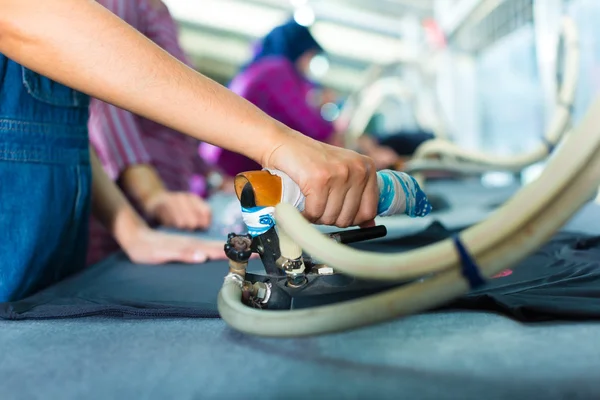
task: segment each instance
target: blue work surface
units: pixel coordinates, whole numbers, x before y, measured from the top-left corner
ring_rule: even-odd
[[[461,399],[600,399],[600,348],[597,344],[600,336],[600,322],[522,324],[505,317],[489,313],[448,311],[417,315],[372,327],[339,334],[304,339],[269,339],[246,336],[229,329],[222,320],[208,319],[155,320],[87,319],[35,321],[0,321],[0,383],[2,400],[23,399],[232,399],[240,396],[251,399]],[[569,223],[569,229],[599,234],[600,207],[588,205]]]

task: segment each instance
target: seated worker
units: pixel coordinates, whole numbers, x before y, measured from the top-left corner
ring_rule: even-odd
[[[0,0],[0,186],[0,253],[4,256],[0,268],[0,301],[18,300],[54,283],[84,268],[87,249],[89,213],[91,208],[134,262],[155,264],[169,261],[198,262],[223,254],[222,242],[218,248],[191,238],[151,230],[132,208],[116,185],[107,177],[96,157],[90,153],[87,125],[89,117],[89,95],[221,148],[240,153],[266,168],[281,170],[297,183],[306,197],[303,215],[310,222],[341,227],[372,224],[376,214],[379,197],[374,163],[371,159],[351,151],[320,143],[276,121],[245,100],[177,60],[95,1],[67,0]]]
[[[200,197],[207,194],[208,179],[211,169],[199,156],[197,150],[199,141],[159,124],[97,99],[91,99],[89,127],[90,140],[97,153],[108,176],[115,181],[149,223],[186,230],[207,229],[211,223],[211,211],[209,205]],[[178,43],[178,28],[167,7],[161,0],[96,0],[102,5],[183,63],[191,67],[191,63]],[[111,235],[95,218],[90,221],[90,239],[87,263],[92,265],[120,248]],[[233,190],[233,181],[223,182]]]
[[[235,93],[243,97],[280,122],[314,139],[330,144],[341,145],[340,135],[344,132],[337,131],[335,125],[321,117],[320,110],[307,102],[307,94],[312,85],[308,78],[311,59],[324,51],[306,27],[300,25],[292,20],[273,29],[259,44],[252,59],[230,83],[229,88]],[[208,160],[212,160],[226,173],[231,176],[243,171],[257,168],[256,163],[238,154],[203,143],[200,152]],[[390,149],[379,144],[364,134],[359,143],[359,151],[373,159],[378,169],[387,168],[398,162],[398,156]]]

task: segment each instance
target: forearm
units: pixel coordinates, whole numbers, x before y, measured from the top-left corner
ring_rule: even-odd
[[[119,181],[122,188],[133,200],[147,212],[148,205],[151,199],[157,195],[166,191],[166,189],[159,175],[151,165],[145,164],[140,164],[131,166],[125,169],[121,175]]]
[[[251,104],[222,86],[196,72],[171,56],[135,30],[92,0],[0,0],[0,51],[17,62],[58,82],[212,144],[243,154],[260,163],[264,163],[271,147],[275,147],[289,135],[296,134],[286,129]]]
[[[92,211],[94,215],[106,228],[114,237],[121,247],[126,248],[130,242],[134,239],[134,235],[142,228],[147,228],[146,224],[133,208],[120,190],[104,171],[100,162],[94,150],[90,146],[90,157],[91,161],[93,182],[92,187]]]

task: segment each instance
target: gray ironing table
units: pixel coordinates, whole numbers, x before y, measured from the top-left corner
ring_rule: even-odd
[[[22,399],[233,399],[240,397],[254,399],[477,399],[585,399],[600,398],[600,347],[596,345],[600,336],[600,322],[522,324],[503,316],[482,312],[445,311],[418,315],[355,331],[313,338],[276,340],[245,336],[229,329],[222,320],[125,320],[100,318],[36,321],[0,321],[0,386],[3,400]],[[600,234],[600,207],[589,204],[571,221],[566,228]],[[468,197],[468,187],[457,185],[453,193]]]

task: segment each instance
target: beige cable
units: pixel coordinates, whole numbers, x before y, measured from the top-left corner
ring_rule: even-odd
[[[218,298],[218,308],[222,318],[232,327],[246,333],[265,336],[288,337],[322,334],[356,328],[427,310],[442,305],[467,292],[470,287],[461,273],[461,264],[452,240],[447,240],[409,252],[394,254],[381,254],[356,250],[327,239],[318,230],[305,220],[293,206],[281,202],[276,208],[275,216],[279,229],[284,231],[309,254],[341,272],[360,277],[397,281],[419,277],[426,277],[423,281],[412,283],[378,294],[342,303],[309,309],[286,311],[263,311],[250,308],[241,303],[241,291],[235,279],[227,278]],[[522,189],[510,200],[496,211],[486,220],[462,232],[460,236],[465,247],[476,261],[485,277],[490,277],[513,265],[533,252],[558,230],[580,207],[590,199],[600,183],[600,121],[600,96],[589,110],[581,125],[567,137],[538,179]]]
[[[417,148],[411,161],[405,164],[404,171],[410,174],[433,170],[441,171],[445,170],[444,166],[448,165],[448,170],[459,170],[464,166],[464,173],[476,173],[490,171],[520,171],[527,167],[543,160],[549,155],[553,147],[557,145],[566,133],[571,121],[571,112],[576,92],[579,73],[580,53],[578,32],[574,21],[566,15],[562,20],[562,34],[564,38],[565,50],[565,65],[564,80],[557,98],[557,103],[545,137],[545,143],[541,143],[533,150],[524,154],[509,156],[497,156],[478,151],[466,150],[451,142],[439,139],[434,139],[426,142]],[[442,158],[440,160],[427,160],[432,157]]]
[[[365,72],[366,77],[356,90],[348,97],[340,112],[340,120],[349,120],[344,139],[346,148],[355,149],[357,145],[357,140],[366,130],[369,123],[384,100],[391,97],[414,105],[415,109],[414,115],[418,125],[431,130],[437,138],[446,138],[447,134],[442,121],[437,118],[426,115],[417,101],[416,94],[402,79],[394,75],[385,76],[389,71],[400,65],[405,65],[405,62],[392,62],[384,66],[375,65]],[[416,64],[409,67],[417,68],[422,75],[426,75],[421,65]],[[434,107],[439,108],[439,102],[435,102]]]

